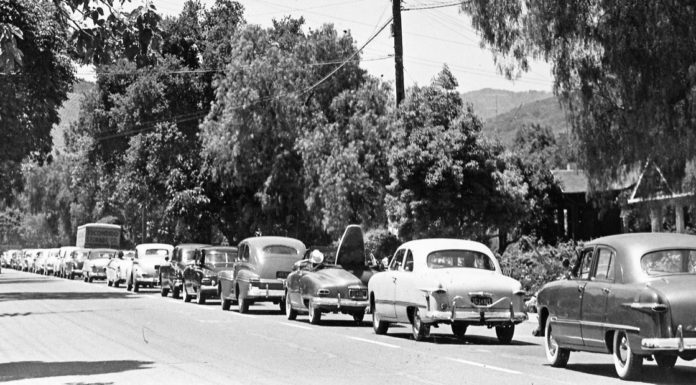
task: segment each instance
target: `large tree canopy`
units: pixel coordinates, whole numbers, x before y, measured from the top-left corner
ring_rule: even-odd
[[[656,161],[669,176],[678,177],[684,172],[684,163],[694,157],[696,138],[694,114],[696,105],[696,7],[692,1],[578,1],[510,0],[499,1],[473,0],[464,3],[461,8],[472,16],[473,24],[481,33],[483,42],[492,48],[501,67],[508,75],[528,69],[528,57],[542,58],[552,62],[555,79],[555,90],[567,107],[574,130],[579,140],[581,161],[596,181],[606,181],[617,176],[621,171],[649,159]]]

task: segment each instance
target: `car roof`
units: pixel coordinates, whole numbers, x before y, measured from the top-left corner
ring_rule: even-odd
[[[297,239],[288,237],[276,236],[262,236],[258,237],[250,237],[243,240],[239,243],[248,243],[252,247],[258,248],[267,246],[272,245],[290,245],[299,248],[301,248],[303,253],[306,248],[303,242]]]
[[[620,252],[631,254],[638,254],[643,255],[651,251],[662,250],[672,248],[692,248],[696,249],[696,236],[692,235],[676,233],[627,233],[598,238],[587,243],[586,246],[603,245],[610,246]]]
[[[195,243],[183,243],[175,246],[175,248],[180,249],[197,249],[205,247],[210,246],[209,244]]]
[[[237,251],[238,249],[238,247],[234,246],[221,246],[207,245],[203,247],[200,247],[200,249],[205,250],[228,250]]]
[[[490,249],[485,245],[479,242],[468,240],[449,238],[430,238],[426,239],[422,239],[409,241],[399,246],[397,250],[402,249],[409,249],[413,253],[414,261],[414,268],[419,270],[427,268],[426,256],[432,252],[440,250],[469,250],[482,253],[488,256],[492,259],[496,271],[500,273],[501,269],[496,258]]]
[[[137,250],[158,249],[166,249],[171,251],[174,247],[170,244],[158,243],[142,243],[144,244],[140,244],[136,245],[135,249]]]

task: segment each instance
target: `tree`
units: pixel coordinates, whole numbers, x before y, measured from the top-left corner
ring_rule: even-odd
[[[360,89],[345,91],[333,99],[330,111],[335,120],[333,123],[325,123],[307,130],[297,142],[304,164],[306,204],[310,215],[315,216],[325,230],[337,238],[348,223],[359,223],[365,226],[383,226],[387,223],[384,202],[389,176],[387,154],[390,138],[388,127],[393,102],[388,87],[375,79],[369,79]]]
[[[67,93],[75,79],[72,66],[66,56],[68,48],[67,39],[67,32],[63,26],[54,20],[53,16],[55,9],[51,3],[25,0],[0,0],[0,33],[5,39],[9,34],[15,45],[7,41],[0,41],[0,58],[10,67],[5,55],[9,53],[13,56],[22,57],[21,66],[14,67],[14,71],[0,72],[0,152],[0,173],[3,181],[8,181],[8,185],[22,186],[15,180],[19,175],[19,163],[28,156],[39,162],[47,161],[52,145],[50,133],[52,126],[60,120],[56,109],[67,99]],[[8,190],[3,185],[4,199],[12,199]]]
[[[430,87],[413,87],[397,111],[390,130],[394,133],[393,147],[389,154],[389,163],[392,180],[386,200],[389,220],[399,228],[400,237],[407,239],[432,236],[486,238],[491,230],[503,227],[512,227],[526,211],[527,206],[524,200],[528,189],[514,163],[509,161],[501,146],[489,143],[480,135],[482,124],[470,108],[465,108],[461,97],[456,91],[456,81],[446,66]]]
[[[553,62],[554,90],[566,106],[575,133],[579,139],[580,160],[595,181],[607,183],[627,169],[651,159],[657,162],[668,177],[677,178],[683,175],[686,162],[693,159],[696,140],[694,115],[696,88],[696,30],[692,27],[696,18],[696,8],[688,1],[664,2],[560,2],[512,0],[492,3],[481,0],[465,2],[461,8],[471,15],[474,27],[481,32],[483,42],[492,48],[502,70],[511,76],[528,69],[528,57],[542,58]]]

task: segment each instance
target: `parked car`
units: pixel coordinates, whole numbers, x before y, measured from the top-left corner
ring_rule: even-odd
[[[189,264],[193,263],[196,250],[207,245],[203,244],[181,244],[174,247],[171,259],[166,263],[160,266],[160,290],[161,296],[165,297],[172,291],[172,297],[176,299],[180,298],[180,294],[182,290],[183,280],[183,271]]]
[[[120,250],[116,256],[110,259],[106,266],[106,276],[107,286],[119,287],[120,284],[126,282],[126,273],[128,265],[131,264],[135,255],[135,251],[127,250]]]
[[[135,249],[135,255],[131,263],[127,266],[126,277],[126,282],[127,290],[139,291],[140,287],[146,286],[151,288],[158,284],[160,266],[167,263],[172,254],[173,246],[168,244],[152,243],[138,244]]]
[[[59,248],[46,249],[47,257],[45,263],[45,275],[57,275],[59,261],[58,260]]]
[[[367,285],[351,271],[364,271],[369,270],[366,258],[363,234],[362,229],[356,225],[351,225],[346,228],[337,249],[327,248],[319,248],[306,251],[302,260],[296,262],[286,281],[285,308],[287,318],[291,320],[295,319],[299,313],[307,313],[312,324],[317,324],[321,322],[322,313],[341,313],[351,315],[356,322],[362,322],[366,309],[369,305],[367,294]]]
[[[89,249],[88,253],[83,265],[82,272],[82,277],[85,282],[92,282],[96,279],[106,279],[106,266],[110,259],[116,257],[118,251],[114,249]]]
[[[184,302],[190,302],[194,296],[199,304],[204,304],[207,298],[219,298],[220,294],[218,290],[218,274],[224,271],[231,270],[238,257],[238,251],[237,247],[223,246],[207,246],[196,250],[195,254],[194,263],[187,265],[183,273],[183,296]],[[223,301],[223,308],[229,309],[229,301]]]
[[[498,340],[502,343],[510,343],[514,335],[515,325],[527,319],[524,304],[524,293],[518,281],[503,275],[497,260],[489,248],[478,242],[455,239],[424,239],[406,242],[397,249],[386,271],[374,275],[368,285],[369,296],[375,334],[386,334],[391,323],[411,323],[413,339],[421,340],[429,336],[431,325],[450,324],[453,334],[463,339],[468,326],[480,326],[495,327]]]
[[[21,270],[24,271],[30,272],[33,268],[37,250],[35,249],[23,249],[22,251],[23,253],[21,266]]]
[[[63,273],[66,278],[73,279],[76,277],[83,277],[83,271],[84,263],[87,258],[89,253],[89,249],[78,248],[77,247],[69,249],[69,254],[66,254],[65,259],[63,263]]]
[[[552,366],[565,368],[571,351],[585,351],[612,354],[616,372],[621,379],[634,379],[639,377],[644,359],[652,357],[660,368],[672,368],[678,359],[691,360],[696,359],[696,298],[693,293],[696,286],[696,236],[680,234],[654,233],[635,233],[602,237],[586,244],[580,253],[568,279],[551,282],[544,286],[538,293],[539,327],[534,334],[544,336],[546,356]]]
[[[71,255],[72,251],[76,250],[78,248],[71,246],[64,246],[59,248],[58,257],[58,276],[65,278],[69,278],[66,272],[66,264],[72,263],[72,259]]]
[[[36,274],[45,274],[45,266],[48,255],[47,249],[38,249],[34,252],[35,258],[33,259],[33,263],[30,270]]]
[[[295,262],[301,259],[307,249],[301,241],[293,238],[270,236],[260,236],[244,239],[238,246],[239,259],[231,271],[224,271],[218,275],[222,305],[224,309],[228,303],[238,303],[239,313],[247,313],[250,305],[256,302],[272,302],[280,305],[281,311],[285,312],[284,287],[285,280],[292,269]]]
[[[23,255],[22,251],[20,250],[14,249],[16,250],[11,250],[9,251],[10,255],[10,267],[16,270],[21,270],[22,259]]]

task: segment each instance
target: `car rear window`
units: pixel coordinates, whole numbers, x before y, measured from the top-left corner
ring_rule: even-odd
[[[469,250],[442,250],[438,251],[432,252],[427,256],[427,263],[428,267],[433,269],[448,268],[472,268],[490,270],[495,270],[495,266],[490,257],[480,252]]]
[[[237,256],[237,251],[227,249],[229,250],[205,250],[205,262],[213,264],[222,263],[233,263]]]
[[[263,252],[269,254],[295,255],[297,255],[298,251],[294,248],[288,246],[282,245],[270,245],[263,248]]]
[[[116,253],[114,252],[101,251],[99,252],[91,252],[89,255],[89,259],[101,259],[101,258],[105,259],[109,259],[115,257]]]
[[[167,249],[146,249],[144,255],[146,257],[164,257],[168,256],[169,252]]]
[[[657,251],[645,254],[641,259],[641,269],[650,275],[675,274],[681,273],[688,274],[696,274],[696,250],[690,249],[673,249]]]

